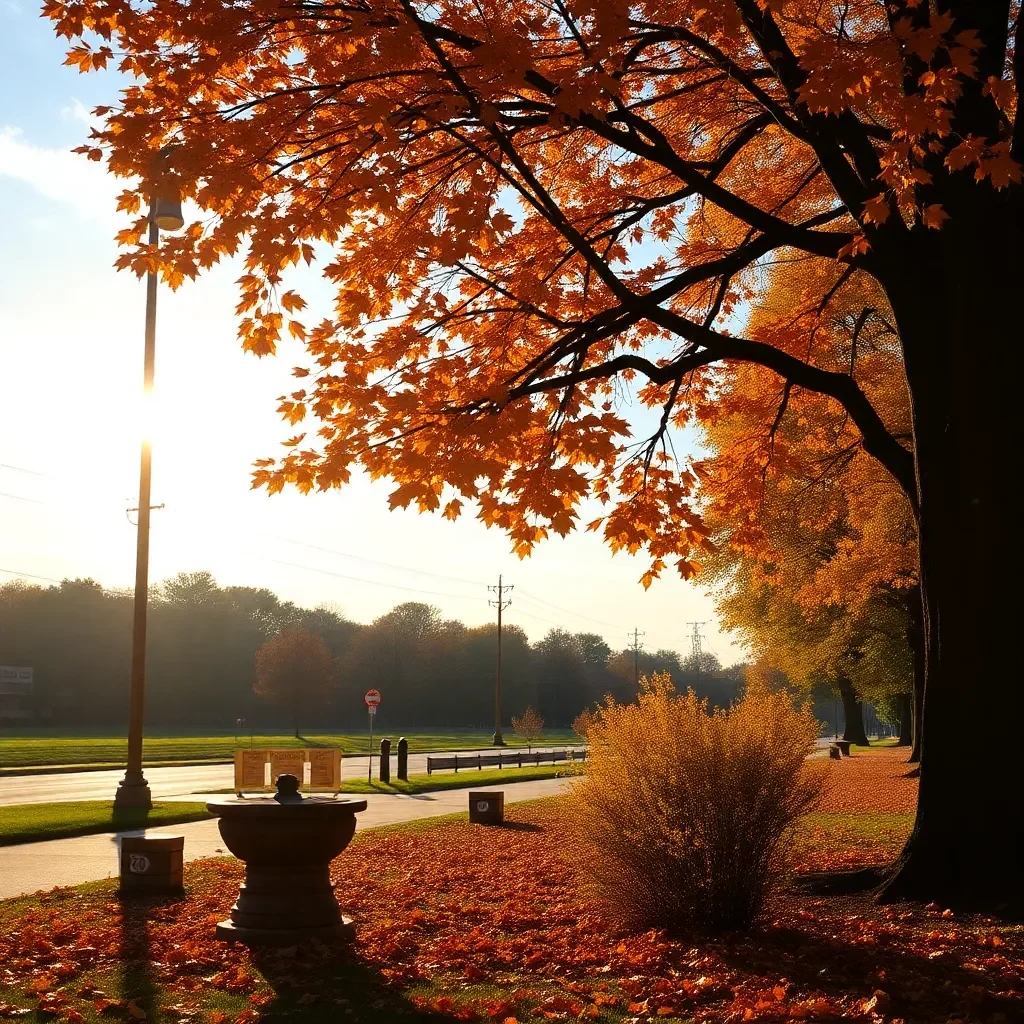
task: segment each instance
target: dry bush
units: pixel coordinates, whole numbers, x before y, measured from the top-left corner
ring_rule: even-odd
[[[569,854],[596,895],[634,925],[672,927],[689,923],[709,927],[739,927],[753,921],[786,871],[786,840],[796,820],[815,803],[824,777],[817,764],[804,762],[819,731],[810,709],[795,710],[789,695],[754,685],[731,710],[708,713],[707,704],[692,693],[677,695],[667,673],[645,681],[639,704],[619,705],[609,699],[590,724],[588,773],[575,784],[568,800]]]

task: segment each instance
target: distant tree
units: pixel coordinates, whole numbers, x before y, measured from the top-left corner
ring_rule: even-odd
[[[572,728],[576,735],[585,741],[588,739],[589,732],[595,720],[595,714],[589,709],[585,708],[576,717],[572,723]]]
[[[211,603],[221,598],[223,593],[219,587],[215,578],[208,570],[191,572],[180,572],[162,583],[159,589],[162,600],[167,604],[192,606]]]
[[[682,670],[687,673],[711,675],[720,672],[722,667],[719,659],[714,653],[706,651],[688,654],[682,661]]]
[[[527,743],[528,751],[532,750],[532,744],[543,735],[544,720],[532,706],[528,706],[521,716],[513,716],[511,720],[514,732]]]
[[[294,725],[295,737],[299,737],[299,718],[314,706],[325,702],[333,680],[334,662],[326,645],[320,636],[300,628],[292,628],[273,637],[260,647],[255,656],[256,672],[254,691],[259,695],[290,711]]]

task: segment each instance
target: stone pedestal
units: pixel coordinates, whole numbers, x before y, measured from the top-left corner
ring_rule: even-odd
[[[183,891],[183,856],[184,836],[152,833],[144,836],[123,836],[120,840],[120,890],[123,894],[164,893],[179,893]]]
[[[289,945],[312,938],[327,939],[342,938],[352,933],[352,922],[342,915],[330,883],[330,862],[347,846],[355,832],[356,813],[366,808],[366,800],[303,798],[287,781],[290,775],[279,778],[277,798],[213,801],[206,806],[219,817],[219,828],[227,848],[246,864],[246,878],[229,918],[216,926],[218,939],[268,945]]]

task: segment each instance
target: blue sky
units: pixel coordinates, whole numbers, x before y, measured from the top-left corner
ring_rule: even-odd
[[[579,533],[543,544],[527,562],[512,556],[506,537],[467,517],[453,524],[437,516],[387,511],[387,485],[358,480],[341,492],[306,497],[293,493],[272,497],[249,490],[249,466],[290,433],[274,413],[276,396],[292,388],[290,370],[299,360],[298,349],[261,362],[240,352],[233,320],[235,266],[225,266],[174,293],[161,289],[158,305],[154,502],[168,507],[154,513],[150,577],[156,581],[181,570],[210,569],[221,583],[266,586],[299,603],[333,605],[357,621],[369,621],[403,600],[424,600],[472,625],[492,620],[485,587],[501,574],[516,587],[506,618],[537,639],[553,626],[601,633],[613,648],[622,648],[634,626],[646,631],[645,646],[688,650],[689,621],[704,620],[707,646],[728,663],[741,654],[716,629],[713,608],[702,587],[668,576],[645,593],[637,581],[647,561],[611,555],[595,535]],[[145,286],[132,276],[113,272],[115,230],[120,226],[111,198],[123,187],[70,149],[86,140],[90,108],[116,100],[115,74],[82,75],[62,65],[65,47],[24,0],[0,1],[0,461],[0,580],[19,573],[44,577],[91,576],[109,586],[129,586],[133,578],[135,535],[125,511],[136,503]]]

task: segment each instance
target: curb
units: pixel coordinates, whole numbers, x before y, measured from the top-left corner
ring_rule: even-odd
[[[103,762],[97,763],[30,766],[6,768],[0,767],[0,778],[10,777],[120,770],[126,766],[123,762]],[[216,758],[203,760],[166,761],[143,762],[143,769],[178,767],[195,767],[217,765],[233,765],[233,759]],[[470,753],[498,748],[489,747],[445,748],[448,753]],[[342,758],[368,757],[368,752],[342,752]],[[431,756],[445,751],[411,751],[415,753]],[[515,750],[520,748],[509,745],[504,749]],[[379,750],[375,750],[372,755],[379,759]],[[568,745],[557,749],[567,749]],[[238,749],[249,749],[240,746]],[[391,753],[393,758],[398,755]]]

